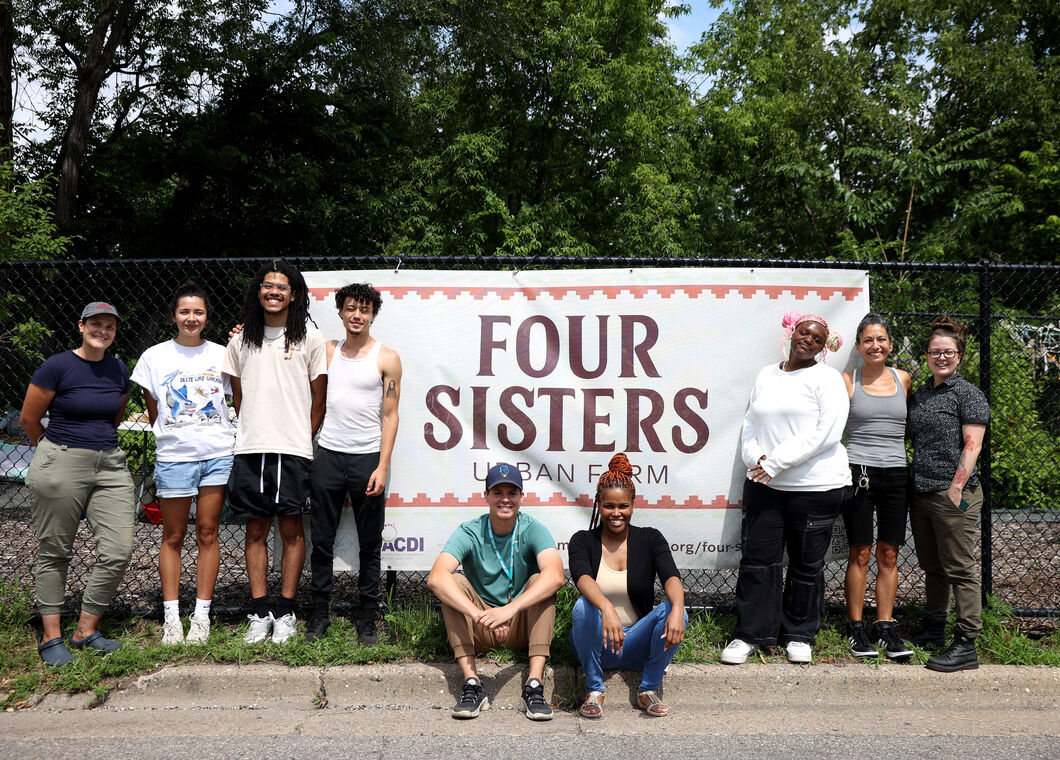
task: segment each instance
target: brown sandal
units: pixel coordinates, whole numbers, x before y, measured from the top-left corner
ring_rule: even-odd
[[[604,698],[604,693],[597,691],[588,692],[584,701],[579,710],[580,716],[589,719],[596,719],[602,717],[602,705]]]
[[[638,693],[637,701],[641,710],[645,711],[648,716],[655,717],[666,717],[670,711],[670,707],[661,701],[655,691],[643,691]]]

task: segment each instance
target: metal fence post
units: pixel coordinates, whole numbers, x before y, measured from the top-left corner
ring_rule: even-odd
[[[982,602],[985,607],[987,600],[987,596],[993,592],[992,519],[991,450],[990,427],[988,424],[979,460],[980,481],[983,492],[983,500],[981,510],[981,552]],[[989,261],[982,261],[979,268],[979,322],[978,329],[980,345],[979,385],[987,400],[992,403],[991,380],[991,266]]]

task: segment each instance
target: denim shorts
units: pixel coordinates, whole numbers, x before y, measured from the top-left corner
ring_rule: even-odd
[[[200,487],[209,486],[226,486],[234,458],[230,455],[196,462],[157,462],[154,477],[156,488],[156,495],[160,498],[175,498],[197,496]]]

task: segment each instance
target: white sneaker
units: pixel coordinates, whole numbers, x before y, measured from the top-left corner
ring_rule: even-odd
[[[812,659],[812,650],[810,644],[804,642],[792,641],[787,643],[786,648],[787,659],[792,663],[798,664],[803,663],[810,663]]]
[[[179,618],[172,618],[163,621],[162,634],[162,644],[167,645],[178,645],[184,643],[184,633],[182,624]]]
[[[201,617],[193,614],[190,618],[190,624],[188,633],[185,639],[185,644],[196,644],[205,643],[209,636],[211,624],[209,617]]]
[[[724,664],[736,665],[745,663],[746,659],[758,649],[757,645],[751,644],[738,638],[733,640],[726,646],[721,655],[720,661]]]
[[[286,643],[288,639],[296,634],[296,617],[294,613],[289,613],[279,618],[274,618],[272,638],[273,643],[282,645]]]
[[[263,642],[269,635],[272,628],[273,618],[270,612],[269,616],[260,617],[255,614],[248,614],[249,626],[243,638],[244,643],[251,644]]]

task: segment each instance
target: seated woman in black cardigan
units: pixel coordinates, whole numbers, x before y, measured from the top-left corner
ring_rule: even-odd
[[[687,621],[682,583],[667,541],[657,529],[630,525],[635,497],[632,468],[624,453],[613,456],[607,472],[600,476],[589,530],[578,531],[569,542],[569,567],[573,580],[582,595],[573,607],[572,643],[585,674],[586,698],[579,712],[584,718],[601,718],[604,693],[604,669],[643,669],[637,704],[648,716],[663,717],[671,710],[656,695],[664,673],[683,639]],[[654,607],[655,577],[662,581],[667,599]]]

